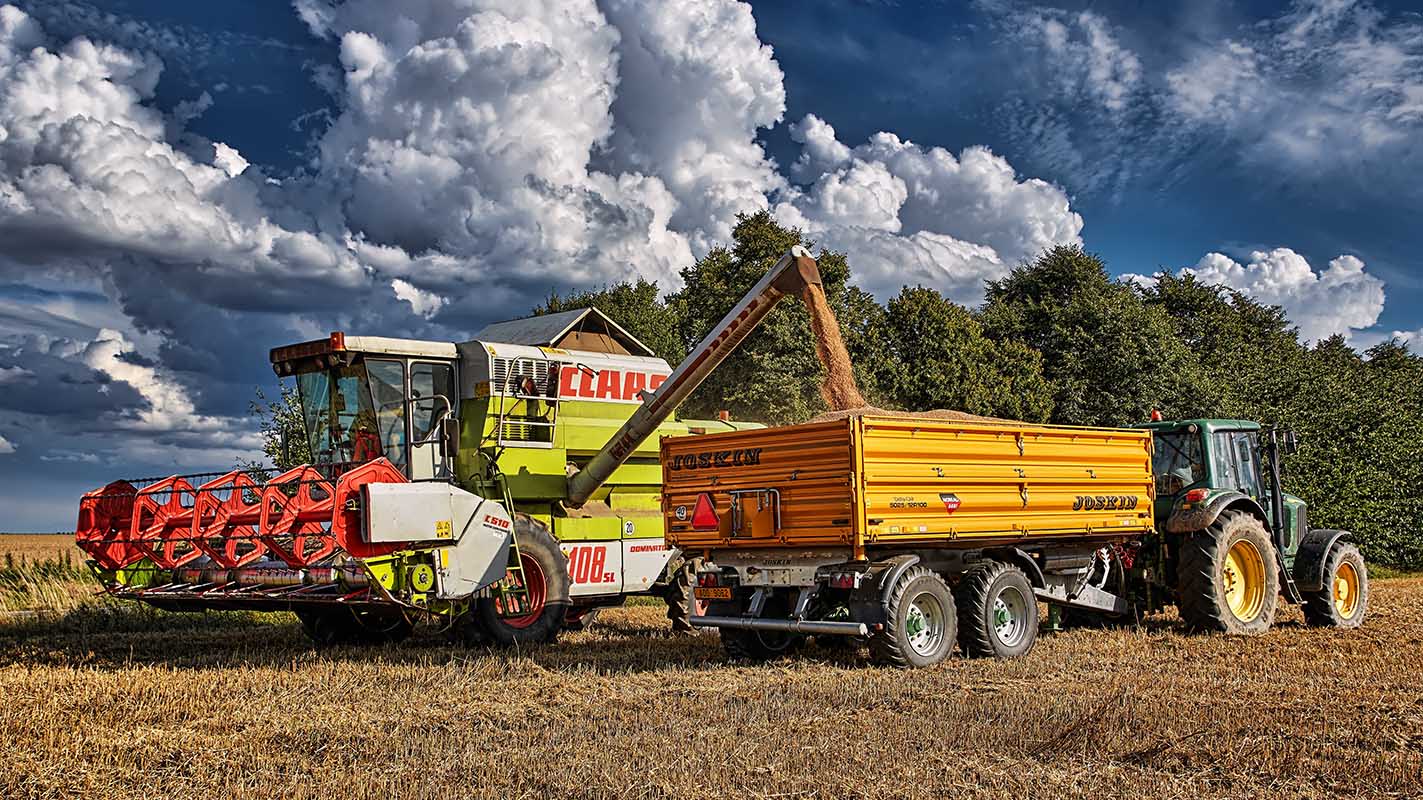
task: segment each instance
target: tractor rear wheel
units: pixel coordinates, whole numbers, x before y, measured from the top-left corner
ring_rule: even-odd
[[[1367,612],[1369,597],[1368,575],[1363,556],[1353,544],[1341,543],[1333,548],[1325,561],[1321,592],[1303,592],[1305,617],[1310,625],[1321,627],[1354,628],[1361,625]]]
[[[546,525],[524,514],[516,514],[515,531],[528,603],[527,613],[515,617],[501,616],[498,601],[494,598],[479,598],[473,613],[490,642],[504,646],[554,642],[562,628],[570,605],[570,583],[566,559]]]
[[[1225,511],[1209,528],[1193,533],[1182,543],[1178,571],[1178,603],[1181,616],[1190,630],[1223,632],[1232,635],[1257,635],[1265,633],[1272,625],[1279,597],[1279,581],[1274,550],[1261,520],[1245,512]]]
[[[947,585],[938,574],[922,566],[914,566],[906,570],[891,588],[884,602],[885,622],[883,628],[872,635],[869,644],[871,658],[875,663],[902,668],[926,667],[942,662],[952,654],[956,639],[957,617],[954,599]]]
[[[959,627],[959,643],[964,654],[973,657],[1013,658],[1025,655],[1033,648],[1037,637],[1039,617],[1037,603],[1030,581],[1020,568],[1009,564],[995,561],[976,565],[964,574],[955,590]]]

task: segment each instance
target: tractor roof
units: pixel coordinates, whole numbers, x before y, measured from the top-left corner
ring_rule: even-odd
[[[1154,431],[1163,432],[1178,430],[1193,424],[1208,432],[1212,432],[1224,430],[1243,431],[1256,431],[1261,428],[1258,422],[1247,420],[1240,420],[1211,418],[1209,419],[1169,420],[1143,424],[1136,427]]]
[[[476,341],[642,356],[656,356],[652,350],[620,326],[608,316],[596,308],[583,308],[569,311],[492,323],[474,335]]]

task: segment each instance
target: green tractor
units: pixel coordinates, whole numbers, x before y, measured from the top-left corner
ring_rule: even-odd
[[[1140,548],[1100,553],[1090,578],[1098,588],[1125,594],[1138,614],[1174,604],[1189,629],[1239,635],[1260,635],[1272,626],[1280,599],[1302,606],[1306,621],[1315,626],[1353,628],[1361,624],[1368,610],[1369,590],[1366,564],[1349,531],[1310,528],[1306,502],[1282,490],[1283,457],[1296,451],[1294,433],[1244,420],[1207,419],[1162,421],[1139,426],[1153,432],[1154,511],[1156,532],[1141,542]],[[1073,620],[1102,622],[1104,615],[1072,610]]]

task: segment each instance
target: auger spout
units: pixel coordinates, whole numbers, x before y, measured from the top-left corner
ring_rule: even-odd
[[[585,467],[569,478],[567,505],[581,507],[592,495],[710,374],[755,329],[782,298],[808,285],[818,286],[822,283],[816,261],[804,247],[797,245],[788,250],[772,268],[681,362],[662,385],[642,404]]]

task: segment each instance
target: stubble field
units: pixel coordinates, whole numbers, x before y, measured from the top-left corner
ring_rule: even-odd
[[[65,539],[0,536],[9,553],[0,588],[0,796],[9,798],[684,797],[1163,797],[1418,797],[1423,790],[1423,578],[1376,580],[1371,617],[1362,630],[1310,630],[1292,609],[1266,638],[1184,637],[1169,619],[1152,620],[1142,631],[1076,631],[1044,637],[1028,658],[1011,662],[956,660],[934,669],[908,673],[869,667],[861,656],[808,648],[800,658],[762,666],[727,666],[714,635],[673,636],[658,605],[635,605],[606,612],[593,627],[547,647],[501,653],[452,647],[432,633],[386,648],[313,651],[291,615],[171,614],[97,600],[80,573],[62,569]]]

